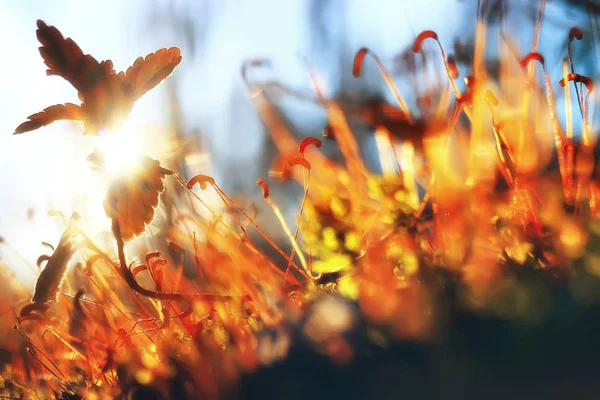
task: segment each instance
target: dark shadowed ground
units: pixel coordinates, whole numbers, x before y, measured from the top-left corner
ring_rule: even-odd
[[[546,322],[537,326],[513,324],[502,320],[455,313],[443,335],[435,343],[395,342],[388,350],[360,340],[360,332],[353,338],[357,351],[355,361],[343,368],[317,354],[301,339],[297,340],[287,359],[243,379],[240,397],[246,399],[367,399],[438,399],[538,399],[591,399],[600,397],[600,305],[582,306],[573,299],[565,286],[555,288],[552,314]]]

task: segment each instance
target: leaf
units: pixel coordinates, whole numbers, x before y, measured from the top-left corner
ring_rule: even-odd
[[[53,26],[49,26],[44,22],[38,19],[36,35],[39,41],[42,45],[39,49],[40,54],[48,68],[47,75],[54,75],[61,76],[77,89],[83,96],[99,81],[108,75],[115,73],[111,62],[107,61],[100,63],[92,56],[88,54],[84,54],[80,47],[70,38],[65,38],[57,28]]]
[[[34,130],[58,120],[84,120],[84,114],[80,106],[70,103],[59,104],[48,107],[42,111],[29,116],[27,121],[19,125],[15,130],[14,134],[22,134],[22,133]]]
[[[104,202],[104,208],[108,218],[118,218],[123,240],[127,241],[144,232],[146,225],[153,221],[155,214],[155,210],[158,205],[160,195],[164,190],[164,179],[166,175],[171,175],[172,171],[163,168],[158,161],[146,156],[142,156],[139,163],[126,175],[115,180],[108,189]],[[88,156],[88,160],[102,165],[102,155],[96,151]]]
[[[49,107],[42,112],[30,116],[28,121],[20,125],[16,130],[17,134],[37,129],[60,119],[74,119],[84,121],[86,135],[97,135],[100,129],[117,129],[125,119],[131,110],[134,102],[169,76],[182,60],[180,48],[174,47],[161,49],[142,58],[138,58],[126,72],[116,73],[112,60],[98,61],[89,54],[84,54],[80,47],[70,38],[65,38],[57,28],[38,19],[36,35],[41,45],[39,51],[47,67],[47,74],[60,76],[72,84],[77,91],[82,104],[78,106],[70,104]]]
[[[171,47],[168,49],[164,48],[148,55],[145,58],[139,57],[134,63],[125,73],[121,72],[119,76],[124,83],[129,87],[133,94],[134,100],[138,99],[147,92],[152,89],[169,76],[179,64],[182,59],[181,52],[178,47]]]

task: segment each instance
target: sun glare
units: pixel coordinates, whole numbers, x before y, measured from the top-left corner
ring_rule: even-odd
[[[143,154],[148,150],[143,144],[139,133],[143,125],[141,119],[130,116],[119,129],[112,131],[102,130],[98,137],[89,137],[90,141],[81,156],[77,171],[74,199],[76,211],[82,215],[79,225],[87,231],[93,237],[97,236],[110,229],[110,220],[106,215],[103,205],[107,189],[111,181],[125,175],[135,167]],[[96,163],[89,158],[86,159],[86,154],[92,153],[96,149],[101,157],[99,168],[93,168]]]
[[[140,142],[134,131],[121,128],[117,131],[103,132],[99,138],[97,145],[98,150],[100,150],[105,158],[103,160],[105,170],[113,177],[126,172],[136,165],[136,162],[143,152]]]

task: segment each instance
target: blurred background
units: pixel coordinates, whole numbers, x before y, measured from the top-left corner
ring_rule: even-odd
[[[278,83],[295,91],[313,96],[305,62],[317,68],[327,89],[326,95],[349,104],[362,104],[376,98],[394,102],[373,62],[368,62],[362,79],[352,77],[352,60],[359,47],[369,47],[392,73],[398,87],[412,109],[417,109],[423,98],[445,80],[437,47],[427,44],[423,55],[415,55],[409,50],[418,34],[425,29],[435,30],[447,52],[467,59],[472,47],[477,5],[477,0],[428,0],[412,1],[382,0],[113,0],[80,2],[64,0],[51,2],[0,2],[0,38],[4,61],[0,65],[0,92],[3,99],[0,113],[0,235],[9,246],[0,247],[1,255],[27,285],[32,285],[37,273],[32,262],[44,251],[40,241],[56,243],[64,227],[47,213],[58,210],[68,216],[74,211],[97,216],[101,226],[109,227],[101,207],[102,191],[97,190],[84,161],[95,140],[82,136],[79,124],[62,122],[19,136],[11,136],[15,127],[30,115],[56,103],[77,102],[76,91],[60,77],[46,77],[35,34],[37,18],[59,28],[65,37],[72,37],[84,51],[101,60],[111,58],[117,70],[124,70],[138,57],[175,44],[182,49],[184,60],[171,78],[139,100],[124,128],[139,136],[145,152],[172,167],[177,159],[184,175],[207,173],[215,177],[227,192],[248,201],[261,193],[253,182],[266,175],[277,153],[256,110],[240,73],[245,60],[269,59],[272,67],[252,73],[252,80]],[[575,25],[582,30],[585,39],[573,45],[577,71],[596,79],[598,72],[597,34],[598,8],[592,1],[547,0],[538,49],[544,55],[553,83],[561,78],[569,30]],[[530,51],[540,3],[532,0],[486,1],[488,22],[502,28],[517,44],[522,55]],[[298,138],[310,135],[320,137],[326,122],[322,108],[314,102],[280,94],[271,97],[278,112]],[[378,169],[371,132],[360,120],[349,115],[369,168]],[[275,199],[292,219],[301,188],[289,184],[272,186]],[[492,68],[496,49],[491,41],[487,51]],[[555,87],[559,110],[564,110],[564,96]],[[323,151],[336,158],[335,144],[326,144]]]

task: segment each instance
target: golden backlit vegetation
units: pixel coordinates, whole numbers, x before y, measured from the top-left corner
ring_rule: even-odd
[[[543,320],[552,296],[548,285],[557,280],[568,281],[574,297],[583,302],[594,301],[600,288],[598,169],[596,161],[596,132],[588,120],[593,80],[575,71],[571,43],[583,35],[576,27],[569,33],[569,50],[560,80],[549,77],[543,56],[536,51],[541,14],[530,54],[519,54],[509,36],[500,36],[498,72],[493,75],[485,66],[487,25],[478,18],[472,60],[461,92],[458,60],[446,54],[434,31],[425,31],[417,36],[412,51],[417,54],[430,45],[438,46],[448,78],[418,113],[410,110],[381,61],[366,47],[357,52],[352,73],[359,80],[364,63],[376,62],[398,105],[381,104],[361,111],[361,117],[373,127],[382,173],[368,171],[340,103],[329,99],[316,71],[307,67],[316,94],[313,100],[321,104],[329,119],[325,138],[296,139],[274,108],[265,90],[251,79],[252,69],[269,67],[266,60],[251,60],[241,68],[250,95],[280,153],[268,177],[257,177],[257,190],[280,224],[289,246],[276,242],[256,221],[256,207],[239,204],[209,175],[198,175],[189,180],[146,155],[130,154],[130,166],[116,173],[110,168],[108,150],[100,148],[88,156],[89,165],[110,180],[103,205],[112,227],[109,241],[99,242],[78,225],[78,214],[72,216],[52,253],[39,259],[40,272],[31,301],[20,302],[29,295],[14,278],[3,279],[2,301],[18,305],[17,312],[1,314],[2,324],[15,328],[0,331],[2,344],[11,356],[0,377],[0,395],[16,398],[141,398],[149,392],[160,398],[216,398],[227,395],[238,378],[285,357],[298,329],[319,351],[341,365],[351,361],[355,350],[346,335],[357,323],[372,325],[369,338],[381,346],[398,338],[425,342],[443,331],[453,304],[462,310],[532,324]],[[82,104],[55,105],[31,116],[14,131],[21,134],[63,119],[82,121],[87,134],[103,135],[124,121],[136,100],[170,76],[182,60],[179,48],[161,49],[134,62],[125,72],[116,73],[110,60],[99,62],[56,28],[38,20],[37,35],[48,75],[64,77],[78,92]],[[270,195],[271,186],[293,179],[304,189],[295,223],[291,225]],[[131,240],[140,235],[152,236],[153,247],[139,262]],[[554,89],[562,86],[566,97],[566,124],[559,121]],[[333,162],[320,151],[321,146],[338,146],[344,162]],[[151,234],[147,231],[161,208],[161,225]],[[574,135],[574,118],[582,119],[581,137]],[[401,129],[390,130],[390,120],[402,120]],[[571,109],[570,97],[576,95],[579,108]]]

